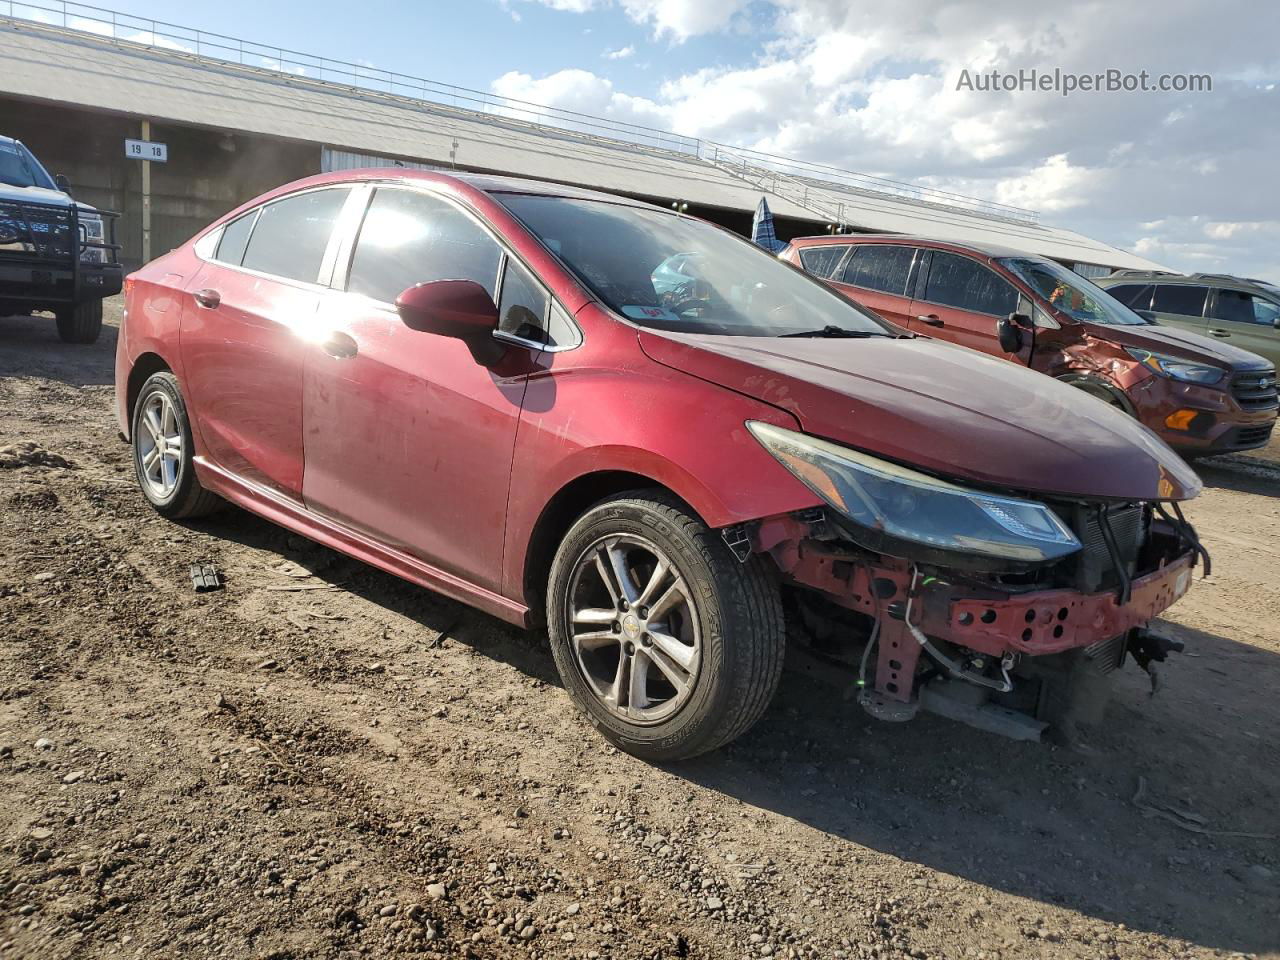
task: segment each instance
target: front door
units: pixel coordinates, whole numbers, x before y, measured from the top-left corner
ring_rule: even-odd
[[[502,247],[471,216],[439,196],[405,186],[379,186],[374,192],[345,272],[320,306],[317,325],[322,332],[307,355],[303,396],[305,463],[303,491],[307,507],[377,541],[486,588],[498,591],[512,454],[526,381],[540,347],[512,341],[504,357],[493,368],[478,364],[463,341],[407,328],[393,309],[396,297],[412,284],[442,279],[472,279],[498,298],[505,318],[522,305],[535,317],[545,317],[549,298],[516,262],[507,263]]]
[[[185,389],[204,453],[214,462],[238,477],[298,500],[301,496],[303,466],[302,385],[305,342],[314,322],[321,289],[318,280],[336,219],[350,190],[331,188],[289,195],[250,212],[227,225],[213,256],[187,281],[180,337]]]
[[[1251,292],[1221,288],[1214,290],[1207,310],[1209,335],[1229,341],[1231,345],[1256,353],[1280,367],[1280,303]]]
[[[988,266],[972,258],[940,250],[933,250],[929,252],[926,278],[915,288],[924,292],[911,305],[911,331],[949,341],[1012,362],[1027,366],[1032,354],[1033,330],[1022,329],[1022,347],[1017,353],[1007,353],[1000,347],[996,323],[1018,310],[1020,295],[1012,285]]]

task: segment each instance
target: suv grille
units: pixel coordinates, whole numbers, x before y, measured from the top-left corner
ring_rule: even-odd
[[[1233,449],[1251,449],[1263,446],[1268,442],[1273,429],[1274,423],[1268,423],[1259,425],[1235,428],[1228,436],[1224,446]]]
[[[1275,369],[1271,369],[1239,373],[1234,376],[1231,383],[1232,394],[1243,409],[1255,410],[1278,406],[1278,399]]]

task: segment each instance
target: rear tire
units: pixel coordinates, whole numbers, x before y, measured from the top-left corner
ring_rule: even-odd
[[[102,300],[93,300],[83,303],[59,307],[55,312],[56,325],[60,337],[65,343],[80,344],[92,344],[98,340],[102,326],[103,314]]]
[[[680,503],[662,491],[637,491],[612,497],[591,508],[573,525],[557,551],[548,580],[547,619],[553,656],[570,697],[611,744],[642,759],[661,762],[683,759],[714,750],[740,736],[761,717],[777,689],[785,651],[785,633],[778,585],[763,560],[756,556],[741,564],[720,538]]]
[[[143,494],[159,514],[169,519],[187,519],[207,515],[220,507],[224,502],[200,484],[195,472],[193,460],[194,446],[188,416],[176,377],[170,371],[160,371],[148,378],[141,387],[132,413],[131,444],[136,477]]]

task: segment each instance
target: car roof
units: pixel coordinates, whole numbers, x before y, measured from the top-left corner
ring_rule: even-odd
[[[852,243],[891,243],[903,245],[917,245],[937,249],[950,250],[973,253],[988,257],[1025,257],[1039,259],[1046,259],[1026,251],[995,244],[945,240],[904,234],[870,233],[824,235],[794,238],[791,243],[798,247],[832,245],[846,245]]]
[[[1164,273],[1153,271],[1148,273],[1128,273],[1100,278],[1107,286],[1124,284],[1131,285],[1160,284],[1165,285],[1189,285],[1234,288],[1260,289],[1273,294],[1274,288],[1265,281],[1222,274],[1198,273],[1188,275]]]

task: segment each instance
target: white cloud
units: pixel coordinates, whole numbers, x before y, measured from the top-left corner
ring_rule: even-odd
[[[611,60],[620,60],[629,58],[633,56],[635,52],[635,45],[628,45],[620,48],[606,51],[601,55],[606,59]]]
[[[589,8],[611,3],[658,36],[678,44],[698,34],[751,29],[756,51],[747,58],[720,64],[704,60],[681,71],[667,58],[667,79],[646,98],[628,96],[605,77],[582,70],[504,80],[533,100],[558,97],[610,116],[657,125],[686,134],[1039,209],[1056,222],[1121,246],[1143,245],[1171,265],[1202,265],[1208,257],[1239,258],[1234,271],[1261,273],[1276,263],[1274,233],[1224,225],[1280,222],[1280,192],[1249,187],[1271,182],[1280,129],[1261,120],[1278,113],[1274,37],[1280,33],[1280,7],[1243,0],[1165,0],[1155,17],[1149,4],[1096,5],[1031,5],[1019,0],[915,0],[908,12],[870,0],[540,0]],[[956,91],[960,72],[1031,68],[1082,73],[1116,69],[1214,74],[1212,94],[1076,94]]]

